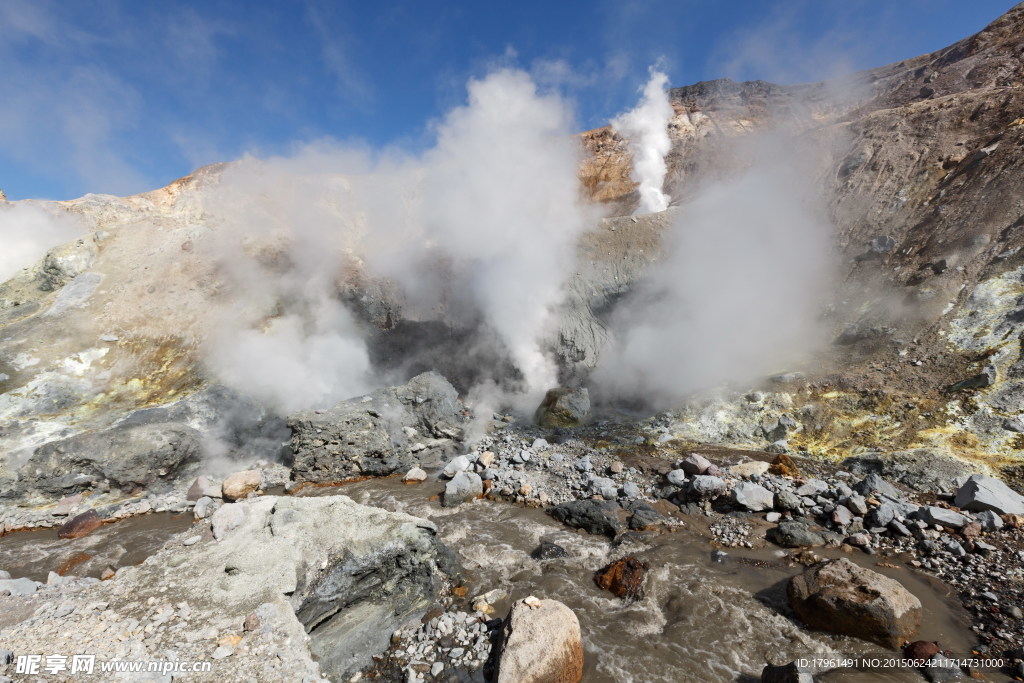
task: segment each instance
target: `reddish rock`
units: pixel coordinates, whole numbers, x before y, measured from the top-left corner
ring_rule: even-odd
[[[64,539],[73,539],[85,536],[104,524],[102,519],[95,510],[90,509],[86,512],[80,514],[69,520],[58,529],[58,537]]]
[[[982,531],[981,525],[977,522],[970,522],[962,527],[960,534],[965,538],[970,539],[974,539],[980,536]]]
[[[929,659],[942,650],[937,642],[921,641],[914,641],[903,648],[903,658],[923,662]]]
[[[601,589],[609,591],[618,597],[635,600],[643,598],[643,587],[649,564],[631,556],[627,556],[610,564],[599,571],[594,578],[595,582]]]

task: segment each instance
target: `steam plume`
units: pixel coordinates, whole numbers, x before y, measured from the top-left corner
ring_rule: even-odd
[[[643,90],[643,97],[636,107],[614,119],[611,124],[614,129],[628,140],[633,159],[632,178],[639,183],[640,204],[639,211],[647,213],[663,211],[668,208],[670,199],[662,190],[667,169],[665,157],[672,147],[667,127],[674,113],[665,89],[668,83],[667,75],[651,66],[649,80]]]

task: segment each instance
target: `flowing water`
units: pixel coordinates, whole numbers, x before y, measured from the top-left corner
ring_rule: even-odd
[[[578,615],[585,642],[586,682],[647,683],[689,681],[757,681],[766,661],[781,663],[808,656],[847,656],[881,652],[881,648],[854,639],[807,632],[785,616],[785,582],[803,568],[789,565],[776,549],[729,550],[726,562],[712,561],[712,544],[693,526],[703,519],[689,519],[690,527],[614,547],[608,539],[570,530],[539,510],[484,500],[445,509],[435,500],[442,487],[435,479],[412,487],[392,478],[367,480],[336,488],[306,488],[296,495],[346,494],[359,502],[431,519],[438,525],[441,539],[458,554],[469,576],[470,597],[500,587],[509,596],[495,605],[498,617],[506,613],[511,601],[531,595],[563,601]],[[104,527],[80,539],[58,540],[56,530],[14,533],[0,539],[0,565],[15,575],[45,580],[47,572],[77,557],[89,556],[67,570],[71,574],[96,576],[108,565],[119,566],[139,562],[157,550],[169,536],[189,526],[191,515],[160,514],[126,520]],[[974,644],[966,613],[940,582],[906,568],[878,568],[878,558],[855,553],[850,558],[898,580],[922,600],[925,613],[919,638],[939,641],[944,648],[963,654]],[[651,564],[642,600],[626,602],[598,588],[592,579],[595,571],[627,553]],[[868,672],[842,671],[818,678],[823,681],[921,681],[918,673],[894,668]],[[569,557],[542,561],[531,559],[530,553],[543,540],[563,546]]]
[[[496,604],[496,615],[505,615],[511,601],[531,595],[559,600],[569,606],[579,618],[586,647],[585,666],[587,683],[676,683],[680,681],[756,681],[766,661],[784,663],[801,657],[893,653],[855,639],[807,632],[783,614],[786,602],[785,583],[803,568],[789,565],[775,549],[745,550],[729,549],[727,562],[713,562],[711,542],[694,529],[684,529],[614,548],[608,539],[570,530],[539,510],[483,500],[448,509],[429,499],[442,488],[430,479],[422,485],[404,485],[396,479],[375,479],[335,488],[306,489],[299,495],[325,495],[341,493],[359,502],[429,518],[439,526],[441,539],[458,554],[470,576],[470,597],[498,587],[509,592],[509,598]],[[896,579],[921,599],[924,611],[919,639],[939,641],[944,648],[963,654],[976,642],[968,628],[968,615],[942,583],[907,568],[878,567],[879,558],[857,553],[847,557]],[[627,553],[650,563],[644,599],[630,603],[598,588],[592,579],[595,571]],[[867,672],[838,671],[819,678],[823,681],[921,681],[920,674],[909,670],[887,669]],[[568,552],[568,557],[537,562],[529,556],[542,540],[559,544]]]

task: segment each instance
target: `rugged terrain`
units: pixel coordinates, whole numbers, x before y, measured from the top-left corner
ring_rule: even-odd
[[[158,510],[192,514],[199,527],[174,537],[149,561],[136,569],[90,557],[71,565],[92,577],[111,565],[112,581],[51,578],[50,586],[8,583],[0,634],[21,650],[47,642],[67,623],[97,634],[96,644],[107,657],[229,659],[218,680],[287,679],[293,665],[309,676],[466,680],[500,674],[498,622],[488,619],[500,597],[468,601],[459,562],[473,563],[435,542],[435,523],[327,497],[317,504],[290,496],[347,480],[394,475],[442,487],[445,508],[491,504],[480,497],[547,509],[560,522],[615,539],[600,561],[621,561],[630,547],[690,527],[721,547],[831,547],[885,558],[882,568],[924,572],[950,583],[970,613],[980,652],[1007,657],[1002,671],[1021,675],[1022,502],[1012,490],[978,501],[976,475],[1001,478],[1020,492],[1024,476],[1024,6],[1017,6],[980,33],[943,50],[830,82],[790,86],[722,80],[673,89],[667,212],[632,216],[637,204],[627,143],[608,127],[582,134],[581,192],[606,212],[578,242],[576,266],[549,342],[565,385],[584,388],[611,339],[610,318],[661,257],[681,210],[705,188],[736,176],[752,163],[750,142],[770,134],[809,167],[835,227],[836,291],[821,319],[830,340],[795,366],[665,406],[576,393],[565,415],[538,428],[532,414],[494,414],[469,399],[480,367],[505,369],[509,359],[477,343],[475,322],[417,309],[395,283],[372,277],[355,243],[341,253],[332,294],[347,306],[370,345],[370,360],[391,385],[325,408],[287,412],[217,383],[206,362],[208,345],[222,321],[246,306],[267,330],[281,316],[282,300],[238,297],[259,280],[234,277],[225,261],[225,197],[216,191],[235,165],[209,166],[160,190],[125,198],[93,195],[65,202],[7,202],[0,194],[0,211],[26,208],[79,221],[80,235],[0,286],[0,532],[52,527],[95,511],[98,525]],[[519,610],[555,619],[559,670],[578,669],[579,629],[554,605],[513,601]],[[252,234],[235,243],[270,275],[288,270],[288,254],[272,236]],[[333,524],[366,546],[355,555],[316,534]],[[138,588],[181,581],[181,600]],[[798,549],[778,563],[813,564],[821,558]],[[869,638],[888,647],[901,645],[902,631]],[[729,670],[757,675],[765,661],[747,661]],[[241,584],[261,587],[261,594],[235,600]],[[361,649],[381,654],[373,661],[344,658]],[[274,551],[258,560],[250,556],[253,542]],[[144,617],[147,596],[164,617]],[[337,640],[349,648],[333,659],[326,653]],[[425,494],[430,518],[446,514]],[[332,206],[346,228],[358,222]],[[336,178],[342,196],[355,181]],[[345,605],[337,595],[358,583]]]

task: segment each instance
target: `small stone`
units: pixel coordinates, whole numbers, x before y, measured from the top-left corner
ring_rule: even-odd
[[[116,574],[116,569],[108,565],[102,572],[100,576],[101,581],[111,580]]]
[[[243,623],[243,631],[248,632],[253,632],[259,630],[261,625],[261,621],[258,615],[254,612],[247,615]]]
[[[197,536],[192,536],[183,540],[182,543],[183,546],[190,546],[194,545],[200,541],[201,541],[201,536],[195,535]]]

